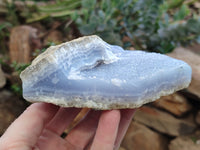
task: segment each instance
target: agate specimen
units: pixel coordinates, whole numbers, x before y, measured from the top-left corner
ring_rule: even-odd
[[[162,96],[170,94],[176,91],[187,87],[191,80],[191,67],[183,61],[178,60],[156,53],[149,53],[141,51],[132,51],[124,50],[118,46],[110,45],[97,36],[93,35],[80,38],[55,46],[51,46],[43,53],[33,60],[32,64],[22,72],[20,76],[23,82],[23,95],[26,100],[33,102],[47,102],[66,107],[85,107],[99,109],[111,109],[134,108],[155,100]]]

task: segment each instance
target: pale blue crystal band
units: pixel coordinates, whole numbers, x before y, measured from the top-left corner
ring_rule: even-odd
[[[23,94],[24,98],[32,102],[41,101],[48,102],[67,107],[89,107],[99,109],[131,108],[138,107],[145,103],[153,101],[161,96],[170,94],[176,91],[184,88],[188,86],[191,80],[191,67],[183,61],[174,59],[167,56],[155,53],[149,53],[141,51],[130,51],[124,50],[120,47],[107,44],[97,36],[88,36],[57,46],[51,47],[40,56],[33,61],[32,65],[27,68],[21,75],[23,83]]]

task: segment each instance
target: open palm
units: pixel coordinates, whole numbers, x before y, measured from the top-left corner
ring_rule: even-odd
[[[104,111],[99,111],[91,110],[85,118],[76,126],[69,132],[65,139],[60,137],[63,132],[70,124],[81,110],[77,108],[61,108],[57,106],[51,104],[41,103],[37,103],[31,105],[7,130],[4,135],[0,139],[0,149],[3,150],[69,150],[79,150],[83,149],[100,150],[109,150],[118,149],[120,145],[122,139],[127,129],[133,115],[134,111],[133,109],[116,110]]]

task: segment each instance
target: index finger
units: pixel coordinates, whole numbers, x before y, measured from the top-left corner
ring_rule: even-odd
[[[100,150],[113,150],[114,146],[115,140],[117,136],[118,129],[120,121],[120,110],[109,110],[107,111],[103,111],[100,117],[99,122],[97,129],[96,134],[94,138],[93,142],[91,146],[91,149]]]

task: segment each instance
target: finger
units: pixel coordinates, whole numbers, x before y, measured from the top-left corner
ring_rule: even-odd
[[[37,141],[37,140],[46,124],[48,123],[55,114],[57,111],[59,107],[56,106],[51,104],[41,103],[37,103],[33,104],[25,110],[23,114],[17,119],[13,122],[11,126],[9,127],[5,133],[2,138],[2,141],[4,141],[4,146],[8,141],[8,145],[20,144],[18,143],[20,143],[30,147],[34,145]]]
[[[95,137],[94,138],[93,143],[91,147],[91,150],[113,150],[115,141],[117,136],[118,128],[120,120],[120,111],[118,110],[113,110],[109,111],[104,111],[100,117],[98,126]]]
[[[60,108],[56,115],[54,117],[49,123],[46,127],[48,129],[58,134],[59,135],[61,135],[63,131],[67,128],[76,116],[79,113],[81,109],[77,108]]]
[[[80,148],[83,149],[87,146],[90,141],[91,143],[92,138],[93,138],[96,131],[96,130],[98,123],[101,112],[102,111],[99,111],[91,110],[84,120],[77,125],[76,127],[71,130],[66,138],[67,141],[74,145],[75,145]]]
[[[124,136],[128,128],[130,123],[131,123],[133,116],[133,115],[135,111],[135,109],[122,109],[121,112],[121,118],[118,131],[117,137],[115,143],[115,148],[113,149],[118,150]]]

